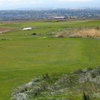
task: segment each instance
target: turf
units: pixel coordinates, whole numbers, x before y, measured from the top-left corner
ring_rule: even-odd
[[[80,68],[91,67],[95,67],[100,65],[100,39],[91,39],[71,38],[41,38],[44,37],[48,37],[48,35],[31,35],[33,32],[42,33],[52,32],[58,30],[58,29],[82,27],[93,27],[100,26],[100,20],[89,20],[85,21],[78,21],[58,22],[47,22],[41,21],[35,22],[31,22],[3,23],[0,24],[1,26],[12,27],[19,27],[19,29],[14,31],[8,32],[2,35],[0,35],[0,39],[6,39],[4,40],[0,40],[0,100],[10,100],[11,93],[14,88],[29,81],[35,77],[36,76],[46,73],[54,74],[69,73]],[[30,31],[24,31],[20,30],[20,28],[25,27],[27,26],[35,26],[36,28]]]

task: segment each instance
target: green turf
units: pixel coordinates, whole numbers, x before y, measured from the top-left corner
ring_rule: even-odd
[[[8,32],[4,35],[0,35],[0,39],[7,39],[5,40],[0,40],[0,100],[10,100],[10,96],[12,91],[15,87],[25,83],[29,81],[34,78],[34,77],[45,73],[56,74],[67,73],[71,72],[80,68],[91,67],[95,67],[100,65],[100,39],[91,39],[71,38],[41,38],[49,35],[40,35],[36,36],[30,35],[34,32],[41,33],[45,33],[55,31],[59,29],[67,28],[74,27],[72,28],[79,27],[93,27],[100,26],[100,20],[91,20],[89,21],[78,21],[58,22],[42,22],[44,21],[36,22],[28,22],[4,23],[0,23],[1,26],[8,26],[12,27],[12,26],[21,28],[27,26],[36,26],[36,28],[30,31],[26,31],[18,30],[10,32]]]

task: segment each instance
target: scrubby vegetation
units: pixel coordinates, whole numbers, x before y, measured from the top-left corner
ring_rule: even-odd
[[[98,67],[94,69],[90,68],[88,68],[81,70],[81,69],[72,73],[68,74],[64,74],[58,77],[59,76],[51,76],[47,74],[43,75],[40,77],[35,79],[28,83],[24,85],[19,87],[13,92],[12,97],[13,100],[50,100],[76,100],[75,96],[76,98],[77,96],[77,100],[96,100],[98,97],[100,100],[100,67]]]
[[[73,37],[86,38],[98,38],[96,37],[100,38],[100,27],[90,27],[92,28],[87,27],[85,28],[77,28],[75,29],[71,28],[73,29],[61,30],[57,32],[55,32],[55,37]]]

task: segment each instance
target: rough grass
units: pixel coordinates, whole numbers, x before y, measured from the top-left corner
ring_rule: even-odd
[[[100,29],[92,28],[84,28],[86,29],[74,30],[72,35],[70,36],[77,37],[100,37]]]
[[[55,35],[55,37],[100,37],[100,28],[98,27],[90,27],[92,28],[87,27],[85,28],[81,28],[71,29],[67,30],[69,29],[64,30],[60,30],[60,31],[54,33]]]
[[[83,69],[83,70],[81,69],[72,73],[68,74],[64,74],[60,76],[54,75],[45,74],[36,78],[30,82],[22,86],[20,86],[17,88],[15,90],[12,94],[12,96],[13,100],[16,100],[17,97],[17,100],[19,96],[17,95],[21,95],[22,92],[25,96],[27,93],[28,98],[30,98],[30,100],[45,100],[46,97],[47,98],[46,100],[50,99],[51,97],[51,100],[57,99],[64,100],[68,98],[71,98],[71,100],[78,100],[76,99],[85,100],[91,100],[99,98],[99,91],[100,89],[98,81],[99,82],[98,78],[99,76],[100,67],[96,67],[95,69],[89,68]],[[95,80],[97,81],[92,81]],[[44,99],[42,99],[43,97]],[[78,98],[75,98],[76,97]],[[89,99],[90,98],[92,99]]]
[[[29,26],[33,26],[31,25],[37,26],[37,28],[30,31],[26,31],[18,30],[10,32],[8,32],[4,35],[0,35],[0,39],[5,39],[6,37],[6,40],[0,40],[0,100],[10,100],[10,95],[13,89],[18,86],[27,82],[34,78],[36,76],[46,73],[55,74],[68,73],[72,71],[76,70],[80,68],[91,67],[99,66],[100,64],[100,55],[99,57],[100,51],[100,40],[98,39],[81,39],[75,38],[77,39],[55,38],[41,38],[45,36],[43,35],[35,35],[37,36],[30,35],[34,32],[41,33],[53,32],[52,31],[69,27],[91,26],[95,26],[100,25],[100,21],[95,20],[93,21],[87,21],[57,22],[52,23],[46,22],[38,22],[12,23],[1,23],[0,25],[8,27],[9,26],[16,26],[20,27]],[[46,37],[49,35],[45,35]]]

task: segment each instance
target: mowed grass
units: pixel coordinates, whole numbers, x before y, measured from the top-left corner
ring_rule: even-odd
[[[11,93],[14,88],[27,82],[33,79],[33,78],[46,73],[57,75],[57,74],[68,73],[81,68],[92,67],[100,66],[100,39],[91,39],[71,38],[40,38],[45,36],[41,35],[36,36],[30,35],[34,32],[43,33],[47,32],[51,32],[58,29],[62,29],[66,27],[71,27],[71,26],[75,27],[76,24],[81,24],[76,26],[78,27],[82,26],[82,22],[84,27],[85,26],[91,27],[99,25],[100,20],[95,20],[93,21],[81,21],[61,22],[50,22],[29,22],[19,23],[18,22],[19,28],[26,26],[30,26],[34,25],[38,27],[37,28],[30,31],[22,31],[20,30],[9,32],[3,35],[0,35],[0,38],[6,38],[6,40],[0,40],[0,100],[10,100]],[[9,25],[9,23],[4,23],[5,26]],[[10,26],[14,26],[11,24],[17,24],[15,23],[10,23]],[[48,36],[49,35],[44,35],[46,36]]]

